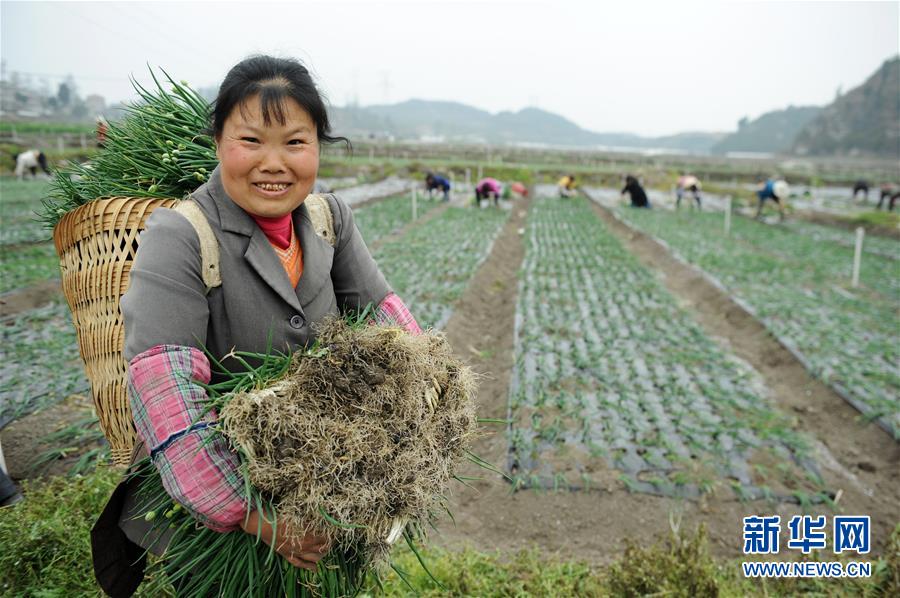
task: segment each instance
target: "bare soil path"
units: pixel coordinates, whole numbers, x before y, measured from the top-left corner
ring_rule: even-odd
[[[25,288],[0,295],[0,320],[47,304],[60,297],[62,292],[60,279],[55,278],[36,283]]]

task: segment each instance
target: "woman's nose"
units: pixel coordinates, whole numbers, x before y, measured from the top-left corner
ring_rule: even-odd
[[[284,160],[281,151],[277,148],[265,148],[259,166],[259,170],[263,172],[276,173],[285,171]]]

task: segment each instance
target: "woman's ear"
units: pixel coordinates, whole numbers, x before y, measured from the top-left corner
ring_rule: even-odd
[[[215,145],[215,154],[218,161],[221,161],[219,139],[215,137],[214,141]]]

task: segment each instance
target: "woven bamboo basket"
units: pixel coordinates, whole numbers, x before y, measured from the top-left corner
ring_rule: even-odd
[[[80,352],[91,387],[93,400],[103,433],[109,442],[114,464],[128,465],[135,440],[135,433],[126,392],[127,365],[123,356],[124,328],[119,302],[129,283],[129,275],[138,245],[139,233],[144,229],[146,220],[155,208],[173,206],[178,200],[114,197],[90,202],[64,215],[55,228],[53,236],[60,263],[63,293],[71,310]]]

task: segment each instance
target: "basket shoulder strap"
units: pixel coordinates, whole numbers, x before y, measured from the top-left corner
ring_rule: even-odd
[[[312,225],[317,235],[334,247],[336,242],[336,235],[334,227],[333,215],[329,201],[322,194],[310,194],[304,201],[308,211]]]
[[[176,204],[173,209],[188,220],[197,233],[200,243],[202,275],[207,294],[215,287],[221,286],[222,282],[219,267],[219,249],[218,242],[207,219],[195,201],[187,199]]]

